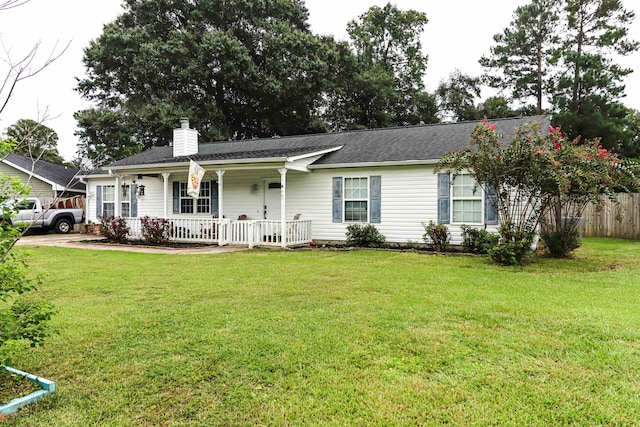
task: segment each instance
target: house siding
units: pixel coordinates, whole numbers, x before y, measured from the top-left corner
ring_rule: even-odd
[[[28,196],[44,199],[49,199],[55,197],[55,193],[52,188],[51,184],[46,183],[35,177],[31,177],[27,174],[12,167],[0,162],[0,173],[9,177],[14,176],[18,177],[23,183],[27,183],[32,188]]]
[[[410,242],[423,243],[424,225],[437,220],[437,191],[438,179],[433,166],[405,166],[401,167],[383,167],[332,169],[315,169],[313,173],[300,176],[287,186],[287,219],[298,213],[302,214],[302,219],[310,219],[313,223],[313,239],[321,241],[345,241],[348,222],[333,223],[333,177],[351,178],[377,176],[381,176],[381,222],[375,225],[390,243],[406,244]],[[458,245],[462,243],[461,224],[447,224],[451,234],[451,244]],[[486,230],[497,231],[497,225],[488,225]],[[484,224],[467,224],[483,228]]]
[[[331,169],[315,169],[308,173],[291,170],[287,171],[285,218],[290,220],[297,214],[301,214],[301,219],[312,221],[313,239],[320,241],[345,241],[348,222],[333,222],[333,177],[350,178],[379,176],[381,181],[381,222],[374,224],[390,243],[423,243],[424,225],[431,221],[437,222],[438,210],[438,176],[431,165]],[[249,220],[263,219],[265,186],[272,182],[280,182],[281,177],[278,168],[254,170],[227,170],[224,175],[223,214],[228,219],[235,220],[241,215],[247,215]],[[145,186],[145,196],[138,197],[138,216],[162,217],[164,212],[163,201],[163,178],[137,179],[136,184]],[[174,181],[185,181],[188,175],[186,171],[172,173],[169,178],[168,211],[168,218],[187,217],[211,218],[210,214],[177,215],[172,213],[172,194]],[[95,185],[114,185],[115,179],[101,179],[90,179],[88,189],[90,196],[88,201],[87,218],[95,221]],[[452,244],[457,245],[462,243],[460,224],[448,224]],[[214,180],[215,170],[208,169],[204,179]],[[125,176],[120,183],[130,184],[133,178]],[[486,228],[494,232],[497,226],[493,225]],[[481,227],[484,225],[468,224]]]
[[[312,174],[306,175],[297,180],[288,187],[287,196],[287,217],[300,212],[303,219],[311,219],[313,223],[313,236],[315,240],[345,241],[348,223],[342,222],[334,223],[332,211],[333,199],[333,177],[351,178],[377,176],[381,176],[381,222],[374,225],[386,238],[388,242],[403,243],[410,241],[421,242],[424,230],[421,224],[431,218],[435,219],[436,203],[432,195],[436,185],[432,167],[404,167],[325,169],[314,170]]]

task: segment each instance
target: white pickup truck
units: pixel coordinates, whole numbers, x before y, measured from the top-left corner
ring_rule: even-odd
[[[44,207],[38,198],[27,198],[13,201],[14,206],[17,210],[16,214],[10,218],[12,225],[23,228],[37,229],[46,231],[52,229],[56,232],[65,234],[73,230],[74,224],[84,222],[84,210],[82,198],[78,197],[60,200]]]

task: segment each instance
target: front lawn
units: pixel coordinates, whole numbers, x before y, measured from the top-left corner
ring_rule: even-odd
[[[39,247],[32,249],[31,269],[48,273],[40,294],[55,304],[59,312],[53,320],[59,331],[44,347],[27,354],[15,367],[57,381],[56,393],[5,421],[6,425],[33,426],[215,426],[295,426],[528,425],[631,425],[640,420],[640,242],[589,239],[573,260],[540,260],[524,268],[506,268],[489,265],[487,258],[376,251],[250,251],[218,255],[161,255]]]

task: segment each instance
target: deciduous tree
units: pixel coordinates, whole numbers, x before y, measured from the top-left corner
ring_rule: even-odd
[[[475,128],[468,150],[447,154],[440,162],[437,169],[451,170],[455,175],[466,170],[490,196],[491,202],[496,210],[502,233],[502,243],[512,247],[527,248],[532,234],[541,223],[545,226],[542,236],[551,255],[564,257],[579,245],[577,230],[579,218],[589,203],[600,204],[604,195],[615,201],[617,189],[624,186],[633,187],[637,185],[638,180],[631,169],[624,166],[620,159],[601,145],[598,141],[582,141],[578,138],[572,139],[563,134],[559,127],[549,127],[546,133],[540,130],[540,124],[530,123],[517,130],[514,139],[509,143],[504,142],[495,125],[486,121]],[[496,252],[500,261],[509,260],[501,250]],[[518,246],[518,241],[525,241],[524,245]]]
[[[6,129],[6,136],[14,139],[17,143],[13,151],[14,153],[26,156],[35,159],[39,159],[58,164],[63,164],[64,160],[59,154],[57,146],[58,140],[58,135],[53,129],[39,122],[29,119],[21,119]]]
[[[188,116],[205,140],[236,139],[305,133],[316,130],[315,112],[319,106],[336,52],[320,38],[310,32],[307,21],[308,13],[301,0],[277,0],[265,2],[246,0],[203,0],[196,3],[185,0],[152,0],[146,1],[126,0],[124,13],[104,28],[103,34],[85,49],[84,63],[87,69],[87,76],[79,81],[78,90],[84,98],[97,103],[93,112],[83,111],[76,114],[81,123],[84,155],[94,155],[87,147],[97,147],[106,142],[93,139],[97,135],[119,135],[115,150],[105,154],[111,159],[155,145],[166,144],[180,116]]]
[[[27,296],[36,290],[37,280],[29,275],[25,254],[16,252],[12,249],[23,234],[7,220],[15,214],[15,205],[9,201],[28,193],[28,189],[17,177],[0,174],[0,238],[0,364],[8,364],[21,348],[26,345],[35,346],[41,344],[48,333],[48,323],[54,311],[51,305],[41,300]],[[44,61],[38,62],[38,51],[41,43],[37,43],[25,54],[16,59],[12,58],[6,50],[0,61],[7,67],[0,69],[0,74],[4,76],[0,84],[0,114],[4,110],[13,95],[15,87],[21,82],[39,73],[65,51],[58,52],[54,49]],[[13,152],[17,140],[0,138],[0,157]],[[7,0],[0,2],[0,12],[25,3],[29,0]],[[0,40],[0,44],[4,45],[4,41]]]
[[[481,114],[476,105],[476,100],[480,97],[481,91],[481,83],[480,79],[463,73],[459,70],[456,70],[449,75],[447,80],[441,81],[435,92],[438,102],[439,113],[441,118],[455,121],[470,120],[476,120],[481,118]]]
[[[434,98],[424,91],[423,79],[427,65],[427,56],[422,53],[420,36],[428,20],[424,13],[411,10],[404,11],[389,3],[383,7],[373,6],[356,20],[349,22],[347,29],[350,37],[352,52],[344,52],[344,67],[338,77],[338,83],[329,96],[328,120],[334,129],[373,128],[436,121]]]

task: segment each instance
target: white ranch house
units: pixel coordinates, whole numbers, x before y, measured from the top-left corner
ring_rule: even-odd
[[[97,222],[100,215],[126,217],[133,237],[140,237],[140,218],[145,216],[169,219],[171,226],[171,240],[194,241],[220,244],[287,246],[302,244],[345,241],[348,224],[374,224],[390,243],[423,242],[424,224],[431,220],[448,224],[454,245],[461,243],[461,224],[496,229],[496,216],[482,190],[473,191],[474,183],[467,174],[451,180],[448,174],[433,172],[438,160],[447,152],[466,148],[477,122],[453,123],[227,142],[199,143],[197,131],[189,128],[188,120],[182,120],[180,128],[174,130],[172,146],[157,147],[110,164],[84,177],[87,187],[87,220]],[[527,122],[540,122],[544,129],[549,125],[548,116],[494,120],[506,143],[511,141],[516,128]],[[207,171],[197,201],[186,195],[186,183],[190,158]]]

